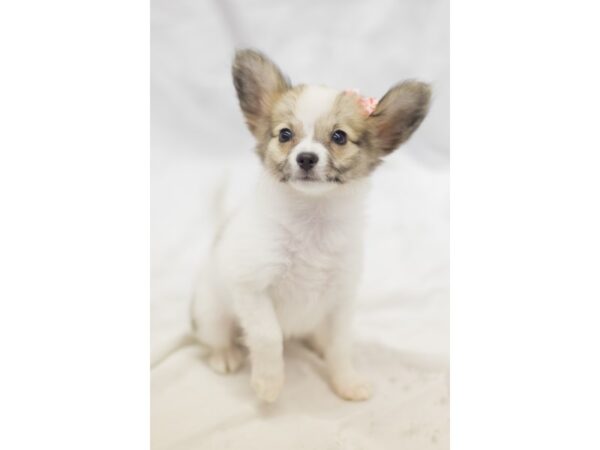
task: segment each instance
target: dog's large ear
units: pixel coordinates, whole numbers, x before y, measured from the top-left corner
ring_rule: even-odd
[[[291,87],[289,81],[272,61],[263,54],[255,50],[245,49],[236,52],[232,67],[232,74],[240,105],[250,131],[258,138],[262,138],[268,130],[268,123],[271,110],[278,97]]]
[[[387,155],[408,139],[419,126],[427,114],[431,95],[430,85],[415,81],[406,81],[391,88],[378,103],[376,109],[368,118],[368,122],[374,145],[378,150]]]

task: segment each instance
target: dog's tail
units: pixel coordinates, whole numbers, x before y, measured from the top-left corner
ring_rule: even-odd
[[[188,346],[201,344],[196,337],[197,325],[195,320],[193,311],[196,294],[194,285],[192,288],[192,295],[189,300],[188,319],[188,325],[187,330],[182,330],[182,333],[165,343],[161,344],[159,348],[153,351],[150,363],[153,369],[169,357],[179,350]],[[228,171],[225,171],[218,184],[214,187],[212,196],[208,205],[208,224],[211,229],[211,233],[216,236],[223,225],[227,218],[226,205],[227,194],[230,176]]]
[[[219,177],[219,182],[215,187],[208,208],[208,219],[214,245],[218,238],[221,230],[227,220],[228,216],[226,205],[230,176],[229,171],[224,171],[223,176]],[[188,333],[177,342],[178,346],[172,347],[172,350],[165,356],[168,356],[180,348],[187,345],[200,343],[196,337],[198,326],[195,319],[194,308],[195,302],[198,301],[197,296],[197,286],[198,280],[195,280],[192,290],[192,294],[189,300],[188,313]]]
[[[226,171],[214,189],[214,191],[210,202],[208,215],[211,225],[216,232],[226,219],[227,215],[226,207],[227,193],[230,177],[229,172]]]

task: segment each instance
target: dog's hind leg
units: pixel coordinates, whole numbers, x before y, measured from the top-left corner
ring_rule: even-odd
[[[235,372],[241,367],[245,359],[244,349],[237,343],[239,331],[235,318],[225,307],[207,286],[200,286],[197,290],[191,309],[194,334],[201,345],[208,349],[207,363],[215,371],[222,374]]]

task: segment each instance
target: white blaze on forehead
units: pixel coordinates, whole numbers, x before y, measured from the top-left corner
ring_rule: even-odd
[[[303,89],[297,100],[295,107],[294,114],[298,120],[302,122],[304,132],[308,138],[312,138],[316,121],[322,116],[330,111],[334,104],[335,100],[339,93],[339,91],[327,87],[310,85]]]

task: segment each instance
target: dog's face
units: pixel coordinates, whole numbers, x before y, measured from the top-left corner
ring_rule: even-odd
[[[430,89],[427,84],[411,81],[398,84],[388,91],[372,111],[356,93],[311,85],[292,86],[276,65],[261,53],[251,50],[243,50],[236,53],[232,69],[235,88],[248,126],[257,141],[257,151],[267,169],[279,180],[301,191],[316,194],[327,192],[351,181],[368,176],[381,161],[381,157],[390,153],[409,138],[418,127],[427,113],[430,97]]]

